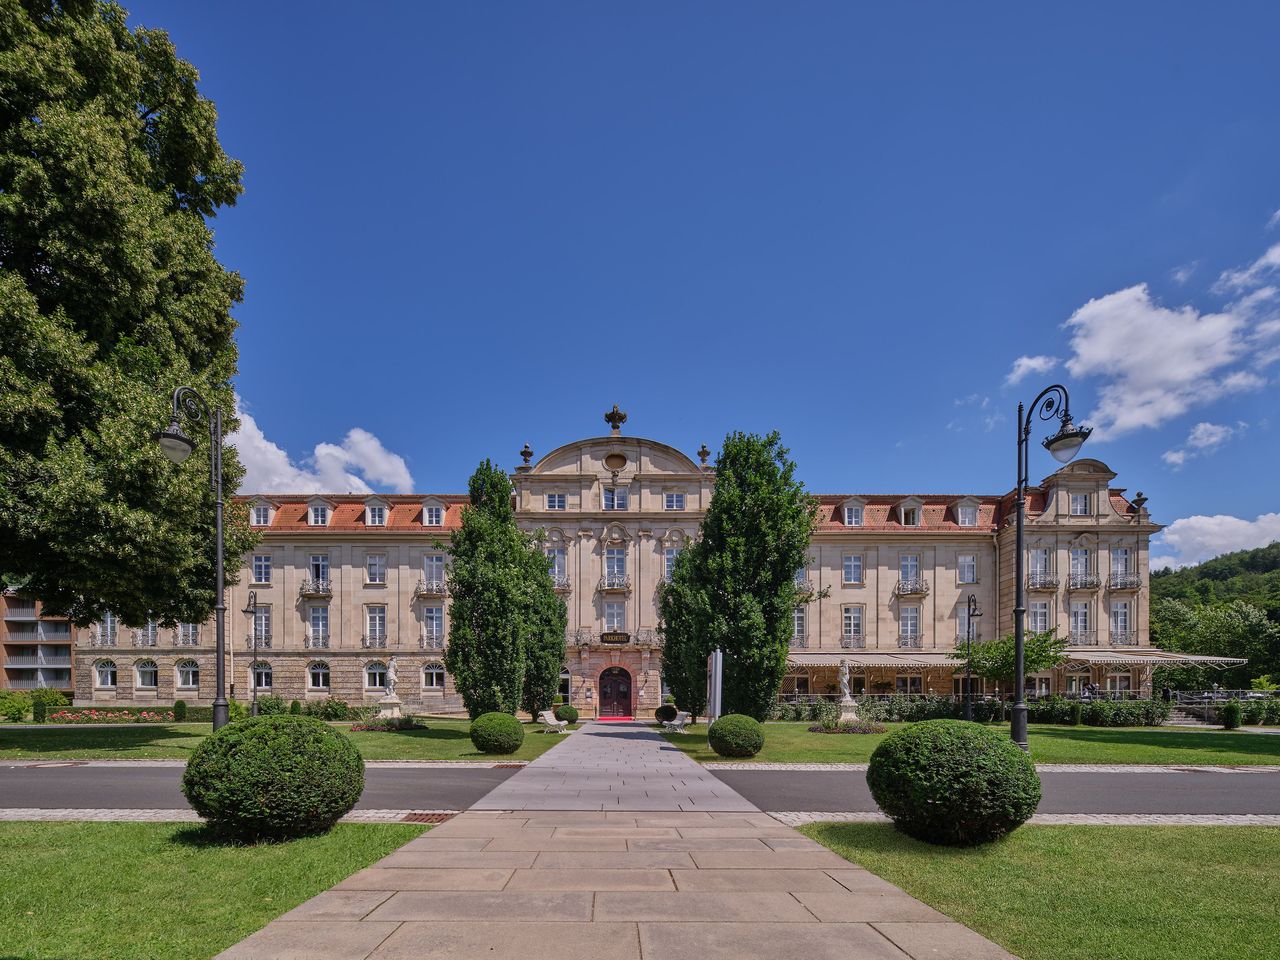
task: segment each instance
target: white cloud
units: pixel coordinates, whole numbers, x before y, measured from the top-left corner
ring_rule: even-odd
[[[1089,301],[1067,320],[1073,354],[1066,364],[1073,377],[1102,377],[1097,408],[1092,417],[1097,439],[1105,439],[1146,427],[1157,427],[1195,407],[1230,393],[1261,387],[1265,380],[1252,371],[1233,367],[1249,354],[1250,322],[1245,312],[1230,308],[1218,313],[1201,313],[1189,305],[1174,309],[1157,304],[1144,283]]]
[[[1267,277],[1280,270],[1280,242],[1269,248],[1265,253],[1248,266],[1240,269],[1223,271],[1214,288],[1219,291],[1242,291],[1261,284]]]
[[[297,465],[283,448],[267,439],[251,414],[246,412],[237,397],[237,414],[240,419],[240,428],[226,440],[235,446],[246,472],[241,488],[245,493],[315,493],[369,493],[375,490],[371,483],[400,494],[413,492],[414,484],[404,459],[386,449],[376,436],[361,428],[350,429],[340,445],[325,443],[317,444],[310,458]]]
[[[1162,459],[1176,469],[1180,467],[1189,459],[1208,455],[1214,452],[1234,437],[1244,433],[1249,426],[1240,420],[1235,426],[1202,422],[1198,423],[1191,429],[1185,442],[1182,447],[1169,450],[1162,454]]]
[[[1159,536],[1161,544],[1152,544],[1167,552],[1157,556],[1153,554],[1150,561],[1151,570],[1169,567],[1178,568],[1195,564],[1224,553],[1264,546],[1280,539],[1280,513],[1261,514],[1253,521],[1226,515],[1205,516],[1197,515],[1176,520],[1163,530]]]
[[[1267,229],[1271,229],[1280,224],[1280,209],[1277,209],[1270,217],[1267,224]]]
[[[1174,281],[1180,285],[1185,284],[1193,274],[1199,265],[1199,261],[1194,261],[1180,266],[1171,271],[1171,276]]]
[[[1056,367],[1061,361],[1055,357],[1043,355],[1023,356],[1017,358],[1005,380],[1005,386],[1011,386],[1016,385],[1028,376],[1034,374],[1043,374]]]

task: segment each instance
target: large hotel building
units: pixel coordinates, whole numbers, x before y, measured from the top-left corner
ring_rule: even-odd
[[[389,661],[396,658],[397,694],[411,710],[449,713],[463,710],[442,656],[449,632],[448,545],[468,498],[459,494],[407,495],[246,495],[237,502],[263,534],[260,545],[243,558],[238,585],[228,591],[227,669],[237,699],[248,700],[252,689],[302,701],[334,695],[355,704],[374,703],[384,695]],[[964,644],[969,627],[976,642],[1011,630],[1014,593],[1013,495],[816,494],[821,514],[805,569],[797,573],[811,598],[796,609],[784,696],[834,693],[841,659],[849,662],[854,692],[953,693],[961,683],[951,652]],[[696,536],[716,479],[705,447],[693,458],[663,442],[622,435],[616,424],[609,435],[567,443],[535,461],[527,446],[513,475],[518,523],[538,535],[569,616],[562,692],[586,715],[649,715],[662,702],[662,633],[655,596],[677,553]],[[1086,682],[1114,692],[1149,688],[1153,666],[1176,658],[1149,646],[1148,540],[1157,530],[1140,495],[1128,498],[1104,463],[1083,458],[1053,473],[1030,491],[1026,523],[1027,629],[1055,629],[1070,642],[1065,666],[1027,679],[1034,693],[1079,691]],[[6,671],[21,686],[43,676],[73,680],[77,705],[207,704],[214,698],[213,623],[127,626],[112,619],[74,633],[74,670],[65,675],[65,624],[43,624],[24,598],[8,597]],[[976,596],[983,617],[966,624],[968,596]]]

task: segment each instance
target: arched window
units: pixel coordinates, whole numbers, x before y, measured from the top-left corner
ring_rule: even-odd
[[[263,689],[270,690],[272,686],[272,669],[271,664],[263,661],[258,661],[253,664],[251,668],[251,681],[254,687],[258,689]]]
[[[176,665],[177,687],[182,688],[199,688],[199,664],[194,660],[181,660]]]
[[[367,664],[365,671],[366,687],[376,689],[385,688],[387,679],[387,669],[384,663],[377,661]]]
[[[314,661],[309,665],[308,674],[309,689],[318,690],[327,690],[330,686],[330,668],[328,663],[323,661]]]
[[[432,662],[423,666],[423,690],[436,690],[443,691],[445,684],[445,669],[442,663]]]
[[[144,660],[138,662],[135,667],[136,675],[136,683],[139,688],[156,688],[158,684],[158,668],[154,660]]]
[[[117,686],[117,669],[114,661],[108,660],[103,660],[96,663],[95,676],[95,685],[100,688],[113,688]]]

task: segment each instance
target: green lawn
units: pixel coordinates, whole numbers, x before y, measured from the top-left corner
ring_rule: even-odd
[[[909,839],[885,824],[810,824],[802,831],[1027,960],[1168,960],[1179,956],[1201,960],[1273,960],[1280,955],[1280,926],[1276,922],[1276,904],[1280,899],[1280,828],[1025,826],[1000,843],[969,849],[934,847]]]
[[[209,958],[293,907],[421,834],[423,826],[404,824],[340,825],[327,835],[274,845],[230,846],[214,843],[203,828],[184,823],[0,823],[0,912],[6,932],[0,940],[0,956],[28,960],[62,960],[77,957],[165,960]]]
[[[1261,764],[1280,764],[1280,737],[1237,731],[1200,730],[1170,727],[1110,728],[1031,725],[1028,738],[1033,759],[1043,763],[1164,764],[1220,765]],[[780,763],[866,762],[884,735],[809,733],[807,723],[767,723],[765,748],[753,760]],[[705,726],[697,725],[684,734],[665,734],[668,740],[699,762],[723,761],[707,746]],[[904,725],[888,724],[890,730]]]
[[[0,761],[11,759],[186,759],[210,730],[209,723],[176,723],[155,725],[70,725],[54,728],[0,728]],[[518,752],[508,756],[485,755],[476,751],[469,738],[467,720],[426,718],[426,729],[392,732],[349,732],[349,724],[334,724],[335,728],[347,733],[368,760],[475,760],[506,761],[534,759],[555,744],[561,736],[537,733],[538,725],[525,724],[526,738]]]

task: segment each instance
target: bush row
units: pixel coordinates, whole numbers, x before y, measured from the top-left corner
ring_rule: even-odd
[[[1101,726],[1157,726],[1167,722],[1171,706],[1162,700],[1077,701],[1059,697],[1050,697],[1027,702],[1029,723]],[[858,701],[859,718],[872,722],[918,722],[936,719],[963,719],[964,702],[953,697],[931,696],[864,698]],[[832,700],[817,700],[774,704],[770,720],[810,722],[831,726],[839,721],[840,705]],[[999,722],[1008,719],[1010,703],[991,700],[974,700],[973,719],[982,723]],[[1276,701],[1276,711],[1280,720],[1280,701]]]
[[[8,690],[0,692],[0,720],[17,723],[24,721],[29,713],[34,723],[45,723],[49,713],[70,705],[69,699],[59,691],[45,688],[28,692],[19,690]]]

